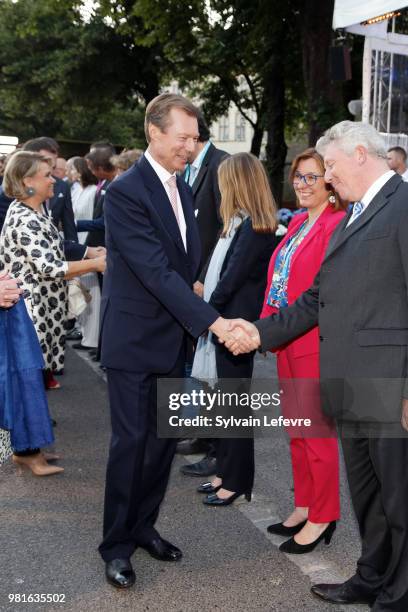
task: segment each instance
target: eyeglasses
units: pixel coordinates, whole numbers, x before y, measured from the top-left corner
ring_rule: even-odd
[[[312,186],[316,184],[318,178],[322,178],[325,176],[323,175],[317,175],[313,173],[308,173],[304,175],[303,175],[297,171],[294,175],[293,180],[293,184],[296,188],[301,182],[305,182],[303,183],[308,186]]]

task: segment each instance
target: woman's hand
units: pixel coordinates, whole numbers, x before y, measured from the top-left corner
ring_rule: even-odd
[[[0,281],[0,307],[5,308],[9,308],[15,304],[20,298],[20,294],[22,293],[22,289],[18,285],[18,281],[9,277],[7,273],[2,275]]]
[[[104,255],[93,259],[93,261],[95,265],[95,271],[102,273],[104,273],[106,269],[106,255]]]

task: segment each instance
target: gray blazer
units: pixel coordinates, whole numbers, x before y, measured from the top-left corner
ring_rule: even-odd
[[[281,310],[278,314],[256,322],[261,338],[262,351],[288,342],[318,324],[320,331],[320,368],[323,392],[323,408],[344,421],[399,423],[401,416],[401,397],[408,397],[407,371],[408,317],[408,184],[396,175],[389,179],[364,212],[347,228],[349,214],[334,232],[320,271],[311,287],[291,306]]]

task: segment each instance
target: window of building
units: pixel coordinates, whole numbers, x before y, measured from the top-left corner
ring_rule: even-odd
[[[235,140],[238,141],[245,141],[245,121],[244,117],[240,114],[236,112],[235,131]]]
[[[228,115],[227,115],[220,117],[219,124],[219,140],[222,141],[228,141],[229,139],[229,119]]]

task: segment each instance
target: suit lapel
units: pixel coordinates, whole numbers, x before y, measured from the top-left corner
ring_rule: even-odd
[[[177,221],[168,196],[166,191],[155,171],[146,159],[143,156],[139,163],[139,167],[145,180],[145,185],[151,194],[154,207],[159,214],[168,232],[179,249],[186,255],[186,252]]]
[[[208,166],[215,147],[211,144],[208,149],[202,162],[198,174],[193,183],[192,188],[194,197],[199,188],[208,170]]]
[[[325,260],[329,257],[352,236],[368,223],[388,202],[389,198],[402,181],[402,180],[399,176],[395,176],[390,179],[387,182],[370,203],[361,215],[347,228],[347,224],[351,216],[352,212],[351,210],[348,214],[338,230],[333,237],[326,254]]]

